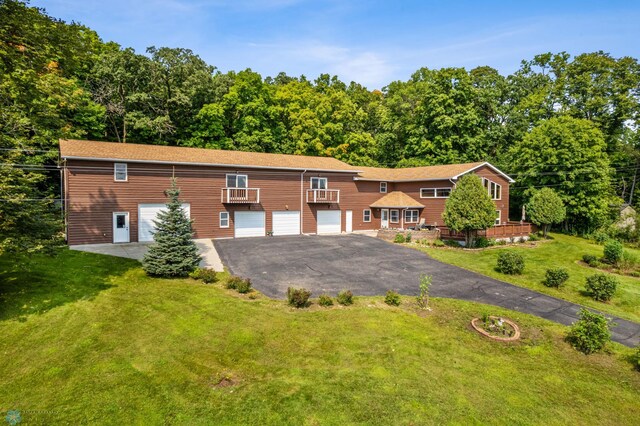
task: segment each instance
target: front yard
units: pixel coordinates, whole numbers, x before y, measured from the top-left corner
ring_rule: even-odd
[[[586,306],[633,321],[640,322],[640,278],[616,275],[620,281],[616,294],[609,303],[596,302],[584,293],[585,277],[602,271],[588,267],[580,262],[584,254],[591,254],[602,258],[603,247],[585,239],[561,234],[552,234],[553,240],[540,242],[534,247],[527,244],[478,250],[469,250],[445,248],[418,248],[438,260],[520,286]],[[524,257],[526,266],[522,275],[505,275],[495,270],[498,254],[505,250],[514,250]],[[542,284],[547,268],[562,267],[567,269],[570,277],[561,288],[549,288]],[[639,255],[640,250],[624,249]]]
[[[135,261],[64,250],[55,258],[41,256],[20,260],[0,256],[0,350],[2,354],[0,402],[3,411],[18,409],[28,424],[84,423],[119,424],[423,424],[427,423],[560,424],[631,424],[640,417],[640,376],[626,360],[632,350],[612,343],[608,352],[585,357],[563,341],[565,327],[528,315],[472,303],[435,299],[432,313],[416,312],[412,298],[404,297],[400,308],[390,308],[378,298],[357,298],[354,306],[297,310],[287,307],[284,302],[259,296],[255,301],[223,288],[220,284],[207,285],[188,279],[167,280],[147,278]],[[470,329],[469,320],[484,313],[507,315],[521,326],[523,338],[514,344],[490,341]]]

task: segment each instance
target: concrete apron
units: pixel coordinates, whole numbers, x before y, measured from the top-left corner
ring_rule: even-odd
[[[145,243],[91,244],[70,246],[70,249],[80,251],[98,254],[107,255],[138,260],[141,261],[151,242]],[[200,267],[213,269],[218,272],[222,272],[224,268],[217,252],[210,239],[195,239],[194,241],[202,258],[200,263]]]

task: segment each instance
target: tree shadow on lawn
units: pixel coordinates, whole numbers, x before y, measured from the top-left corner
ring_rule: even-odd
[[[45,313],[51,309],[65,304],[81,300],[91,300],[102,291],[114,286],[111,281],[112,277],[124,274],[128,270],[139,266],[139,262],[120,258],[73,251],[62,247],[53,256],[44,254],[29,255],[7,254],[0,256],[0,321],[7,320],[25,321],[28,315]]]

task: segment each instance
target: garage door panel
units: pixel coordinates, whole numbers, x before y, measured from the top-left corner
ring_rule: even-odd
[[[283,235],[296,235],[300,234],[300,211],[274,211],[272,214],[272,228],[274,236]]]
[[[154,221],[157,220],[158,213],[167,209],[166,204],[139,204],[138,209],[138,242],[146,242],[153,241],[153,233],[155,230],[155,226]],[[190,217],[190,203],[183,203],[181,207],[186,211],[187,217]]]
[[[332,234],[341,233],[341,211],[337,210],[321,210],[317,212],[317,234]]]
[[[236,238],[248,237],[266,236],[265,217],[265,212],[234,212],[234,233]]]

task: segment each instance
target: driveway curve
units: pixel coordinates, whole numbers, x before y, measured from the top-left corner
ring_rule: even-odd
[[[349,235],[269,237],[215,240],[214,244],[224,263],[233,274],[251,278],[254,287],[269,297],[284,299],[288,286],[304,287],[312,291],[315,296],[324,293],[334,295],[343,289],[350,289],[357,295],[369,296],[382,295],[389,289],[393,289],[404,295],[418,295],[420,274],[433,275],[433,283],[430,292],[432,296],[465,300],[498,306],[534,315],[569,326],[578,319],[578,312],[582,306],[497,280],[451,265],[440,262],[419,251],[363,235]],[[637,346],[640,342],[640,324],[613,317],[612,340],[628,346]]]

